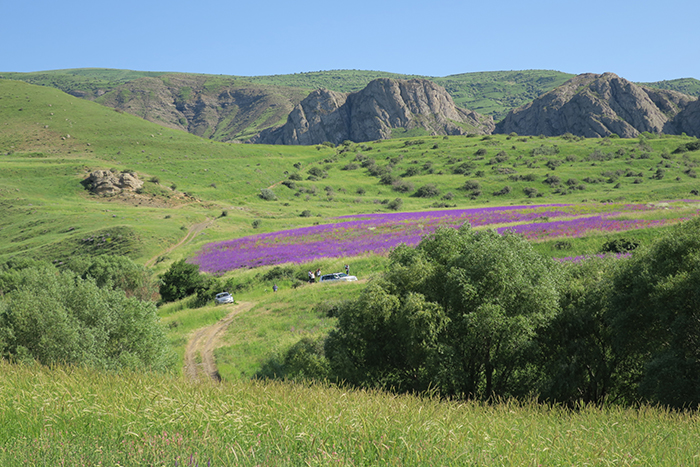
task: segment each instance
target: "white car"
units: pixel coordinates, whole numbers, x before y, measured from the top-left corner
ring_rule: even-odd
[[[222,293],[218,293],[215,298],[215,300],[217,304],[221,304],[234,303],[234,300],[232,296],[228,292],[224,292]]]
[[[352,276],[345,273],[332,273],[330,274],[322,275],[319,282],[326,282],[347,281],[356,281],[358,280],[356,276]]]

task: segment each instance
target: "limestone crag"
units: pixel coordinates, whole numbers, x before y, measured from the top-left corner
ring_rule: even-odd
[[[472,133],[490,134],[495,126],[492,118],[483,116],[471,111],[458,108],[445,89],[427,80],[418,79],[402,80],[381,78],[371,82],[362,90],[348,95],[323,89],[312,92],[291,112],[285,125],[280,128],[264,131],[250,142],[268,144],[304,145],[317,144],[328,141],[337,144],[347,140],[359,142],[390,138],[395,129],[409,130],[422,129],[433,135],[451,135]]]
[[[120,193],[123,191],[135,191],[143,187],[144,182],[134,175],[128,172],[118,173],[118,174],[108,170],[94,170],[83,183],[91,192],[100,195],[112,195]]]
[[[674,118],[696,98],[673,91],[654,89],[634,84],[612,73],[599,74],[584,74],[576,76],[561,86],[547,93],[530,103],[512,111],[502,121],[497,124],[495,132],[505,134],[514,132],[520,135],[536,135],[555,136],[567,133],[587,137],[605,137],[614,133],[622,137],[636,137],[640,132],[662,133],[673,133],[675,127]]]

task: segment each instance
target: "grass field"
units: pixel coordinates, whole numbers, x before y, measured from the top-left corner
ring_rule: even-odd
[[[476,137],[423,136],[340,146],[285,147],[223,144],[170,130],[52,89],[0,79],[0,259],[35,257],[58,263],[76,255],[125,254],[141,264],[153,261],[155,273],[164,272],[174,260],[193,257],[204,245],[246,236],[332,223],[340,215],[423,211],[562,203],[600,208],[610,203],[654,205],[655,209],[637,215],[649,220],[674,219],[697,214],[699,151],[687,149],[695,138],[646,135],[636,139],[593,139],[508,136]],[[584,408],[573,412],[533,404],[506,402],[492,406],[350,390],[322,385],[251,381],[251,377],[300,338],[322,336],[335,324],[324,312],[324,304],[353,297],[363,288],[363,281],[384,269],[386,257],[367,253],[360,257],[322,258],[291,266],[297,276],[312,268],[334,273],[349,263],[360,284],[300,285],[294,278],[264,279],[271,267],[230,271],[221,278],[237,285],[236,300],[255,302],[253,309],[235,318],[216,353],[223,384],[191,383],[179,375],[113,375],[75,368],[44,368],[0,363],[0,465],[182,465],[437,465],[696,465],[700,463],[697,413],[673,413],[655,408]],[[221,307],[193,308],[187,299],[158,310],[180,357],[192,330],[216,323],[227,312]],[[623,237],[649,243],[668,227],[621,232],[594,231],[570,239],[564,250],[556,237],[535,242],[535,248],[551,256],[595,255],[606,241]],[[95,169],[133,172],[146,182],[142,192],[103,197],[88,194],[80,183]]]
[[[77,369],[52,369],[0,363],[0,406],[10,409],[0,411],[0,462],[4,466],[41,465],[213,465],[630,465],[679,466],[699,463],[700,428],[697,413],[674,413],[651,407],[632,409],[583,407],[575,412],[529,403],[502,402],[487,406],[478,403],[441,401],[429,397],[397,396],[378,392],[354,391],[318,384],[309,386],[291,383],[243,381],[193,384],[182,378],[145,374],[112,375]]]

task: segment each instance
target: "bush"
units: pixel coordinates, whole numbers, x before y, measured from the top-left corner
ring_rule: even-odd
[[[328,173],[319,167],[315,166],[313,167],[312,167],[307,171],[309,174],[319,178],[327,178],[328,174]]]
[[[440,195],[440,191],[435,184],[427,184],[422,186],[416,190],[415,196],[422,198],[428,198],[435,197]]]
[[[82,279],[72,271],[59,271],[50,265],[0,273],[0,281],[5,294],[0,300],[0,354],[16,361],[36,361],[42,364],[83,365],[103,369],[121,369],[165,371],[173,366],[175,359],[171,351],[154,303],[127,297],[123,291],[98,286],[93,278]]]
[[[499,196],[506,195],[510,193],[511,193],[512,189],[510,186],[504,186],[501,190],[494,192],[493,193],[494,196]]]
[[[392,210],[398,210],[402,207],[403,201],[399,198],[395,198],[394,200],[390,201],[387,205],[388,208]]]
[[[277,199],[276,195],[275,195],[274,191],[268,188],[264,188],[260,190],[260,192],[259,197],[264,200],[268,201],[272,201]]]
[[[402,193],[406,193],[414,191],[414,187],[413,183],[403,180],[396,180],[392,185],[392,189],[395,191]]]
[[[481,189],[481,186],[479,182],[475,180],[470,180],[465,182],[462,188],[463,189],[468,191],[479,190]]]

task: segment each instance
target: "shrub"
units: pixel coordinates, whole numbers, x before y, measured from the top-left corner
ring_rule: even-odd
[[[309,210],[303,210],[300,215],[300,217],[311,217],[312,215],[311,211]]]
[[[309,174],[319,178],[327,178],[328,174],[326,174],[328,173],[319,167],[315,166],[313,167],[312,167],[307,171]]]
[[[295,181],[299,181],[303,180],[303,177],[298,173],[293,173],[289,175],[288,179],[291,180]]]
[[[501,190],[494,192],[493,193],[494,196],[497,196],[506,195],[510,193],[511,193],[512,189],[510,186],[504,186]]]
[[[173,367],[176,358],[171,352],[154,303],[127,297],[123,291],[98,286],[92,278],[82,279],[72,271],[59,271],[50,265],[10,272],[13,277],[9,282],[0,272],[0,283],[3,283],[4,295],[0,304],[3,310],[0,316],[0,354],[16,361],[36,361],[45,365],[74,365],[116,370],[120,369],[164,371]]]
[[[277,199],[275,194],[274,191],[268,188],[264,188],[260,190],[260,192],[259,197],[264,200],[268,201],[272,201]]]
[[[392,210],[398,210],[402,207],[403,201],[401,198],[396,198],[388,203],[387,202],[387,207]]]
[[[456,174],[470,175],[472,172],[476,167],[476,165],[472,162],[462,162],[464,163],[460,164],[452,169],[453,173]]]
[[[538,196],[539,195],[539,191],[536,188],[532,187],[525,187],[523,190],[524,193],[530,198],[534,198]]]
[[[420,173],[420,169],[418,167],[412,166],[406,169],[406,170],[402,176],[405,177],[409,177],[417,175]]]
[[[463,189],[469,191],[476,190],[480,190],[481,186],[479,182],[475,180],[470,180],[465,182],[462,188]]]
[[[392,189],[395,191],[402,193],[406,193],[411,192],[414,190],[414,185],[410,182],[404,180],[400,180],[400,179],[395,181],[392,185]]]
[[[422,198],[429,198],[439,196],[440,191],[435,184],[427,184],[422,186],[416,190],[415,196]]]

